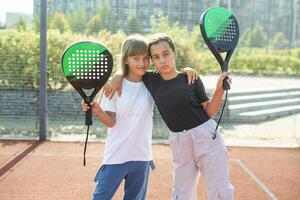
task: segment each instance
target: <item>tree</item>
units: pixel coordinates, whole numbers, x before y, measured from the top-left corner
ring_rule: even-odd
[[[165,33],[170,31],[171,29],[171,28],[168,21],[168,17],[166,16],[161,12],[156,16],[152,15],[150,18],[151,29],[151,33],[163,32]]]
[[[105,29],[110,30],[110,14],[111,10],[109,6],[109,5],[106,0],[102,0],[101,2],[101,6],[97,11],[97,13],[100,17],[100,29]]]
[[[261,24],[257,22],[256,25],[252,31],[251,35],[251,39],[250,42],[251,46],[256,47],[264,47],[266,43],[267,39],[267,36],[263,29],[264,28],[260,25]]]
[[[17,23],[14,27],[19,31],[25,31],[26,29],[27,24],[24,18],[23,17],[19,17],[19,19]]]
[[[106,0],[102,0],[101,3],[101,7],[96,11],[96,15],[92,16],[88,22],[86,26],[86,33],[91,34],[93,34],[98,32],[101,30],[111,30],[113,24],[111,24],[110,13],[111,10]]]
[[[251,29],[249,28],[245,30],[241,37],[239,43],[240,41],[241,46],[248,47],[250,47]]]
[[[134,12],[128,16],[127,19],[127,27],[128,27],[126,32],[130,34],[133,33],[141,33],[142,31],[142,29],[141,29],[139,20],[135,12]]]
[[[241,42],[243,46],[244,45],[250,47],[263,47],[266,45],[267,37],[266,33],[264,31],[262,26],[257,22],[254,28],[252,29],[247,29],[244,33],[241,38]]]
[[[60,32],[61,33],[68,31],[72,30],[71,29],[71,27],[67,19],[63,13],[55,13],[51,16],[50,17],[49,28],[52,29],[58,29]]]
[[[86,26],[86,22],[88,18],[87,15],[85,8],[83,6],[73,11],[66,14],[66,16],[70,24],[72,31],[78,33],[84,33]]]
[[[86,32],[89,34],[93,34],[98,33],[100,29],[101,19],[99,15],[94,15],[88,22],[86,26]]]
[[[288,42],[286,38],[285,37],[283,32],[279,32],[273,37],[272,42],[273,43],[271,43],[274,48],[276,49],[280,49],[287,48],[288,46]]]

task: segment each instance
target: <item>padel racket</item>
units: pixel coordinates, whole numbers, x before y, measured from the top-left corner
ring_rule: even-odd
[[[62,58],[62,67],[64,75],[68,81],[76,90],[88,105],[90,108],[90,104],[103,85],[106,83],[111,74],[113,66],[113,59],[112,55],[107,48],[103,45],[99,43],[92,41],[82,41],[71,44],[64,52]],[[88,138],[89,126],[92,125],[92,109],[87,109],[85,117],[85,123],[87,126],[87,132],[84,150],[84,167],[85,165],[85,155]],[[84,90],[92,90],[88,96]]]
[[[200,30],[204,40],[206,44],[213,54],[217,60],[221,67],[222,72],[228,72],[228,64],[231,57],[237,45],[239,37],[239,27],[237,19],[227,10],[223,8],[219,7],[210,8],[203,13],[200,18]],[[223,81],[223,87],[225,91],[226,89],[226,95],[225,100],[219,120],[215,131],[213,135],[213,139],[215,139],[217,130],[223,113],[227,98],[228,92],[227,92],[230,88],[230,86],[227,82],[228,76]],[[227,53],[224,60],[221,53]]]

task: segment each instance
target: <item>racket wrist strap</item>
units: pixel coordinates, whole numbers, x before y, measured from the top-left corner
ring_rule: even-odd
[[[86,138],[85,143],[83,157],[83,166],[86,166],[86,152],[88,140],[89,130],[89,126],[88,124],[87,129]]]
[[[226,89],[226,94],[224,102],[220,116],[218,121],[214,132],[213,133],[212,139],[215,140],[217,136],[217,134],[218,128],[222,118],[224,110],[227,100],[228,95],[228,91]]]

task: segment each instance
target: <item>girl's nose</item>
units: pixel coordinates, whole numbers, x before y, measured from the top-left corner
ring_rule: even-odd
[[[161,56],[159,59],[160,64],[161,63],[164,63],[165,61],[164,57]]]
[[[145,64],[144,60],[141,59],[139,62],[140,67],[141,66],[144,66]]]

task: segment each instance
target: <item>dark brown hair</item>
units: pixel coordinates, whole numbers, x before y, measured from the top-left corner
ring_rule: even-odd
[[[148,46],[148,52],[150,57],[152,57],[151,52],[151,46],[154,45],[158,44],[159,43],[164,41],[168,43],[170,47],[173,51],[174,53],[176,48],[172,40],[168,35],[162,33],[158,33],[156,34],[155,34],[151,36],[150,35]]]

